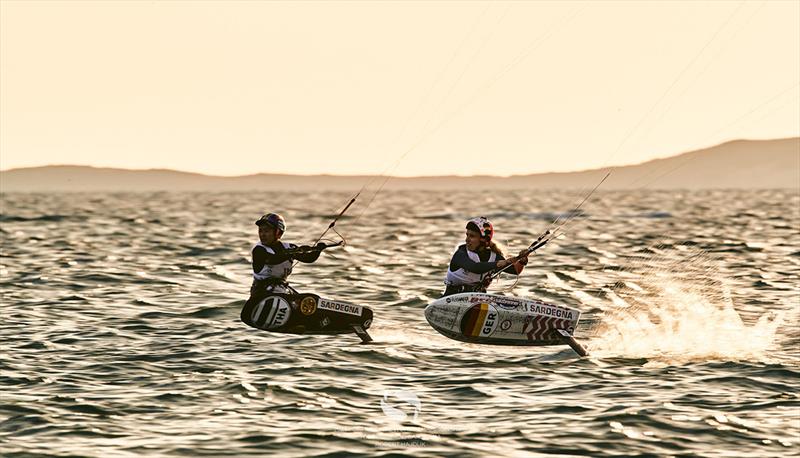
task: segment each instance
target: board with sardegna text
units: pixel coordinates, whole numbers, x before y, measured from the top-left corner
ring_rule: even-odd
[[[551,304],[536,300],[482,293],[462,293],[440,298],[427,306],[425,310],[425,316],[429,324],[437,331],[447,337],[460,341],[479,344],[529,346],[568,345],[581,356],[587,356],[587,351],[572,337],[580,317],[580,311],[570,307]]]
[[[314,294],[293,294],[271,293],[267,296],[256,302],[246,304],[241,311],[241,320],[249,326],[259,329],[279,333],[329,335],[355,333],[365,344],[373,340],[366,331],[372,323],[373,313],[370,308],[345,302],[326,299]]]

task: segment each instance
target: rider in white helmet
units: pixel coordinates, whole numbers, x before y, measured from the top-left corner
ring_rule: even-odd
[[[468,221],[466,225],[465,242],[457,248],[450,262],[445,280],[446,288],[443,296],[466,292],[485,292],[492,279],[487,278],[490,274],[499,270],[515,275],[521,273],[528,260],[526,250],[520,251],[520,257],[517,261],[506,260],[500,247],[493,241],[494,229],[492,224],[486,217],[477,217]]]

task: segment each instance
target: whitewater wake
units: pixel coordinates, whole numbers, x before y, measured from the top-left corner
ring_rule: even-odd
[[[652,363],[677,364],[694,361],[720,360],[725,361],[768,361],[776,345],[776,334],[784,319],[785,312],[778,310],[762,314],[750,325],[744,322],[734,306],[729,290],[710,256],[706,252],[688,250],[684,247],[680,250],[655,253],[649,257],[632,260],[630,267],[619,274],[623,279],[607,292],[608,303],[598,326],[594,329],[588,346],[592,357],[611,357],[646,358]]]

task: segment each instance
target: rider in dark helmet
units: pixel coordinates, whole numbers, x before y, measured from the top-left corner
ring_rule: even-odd
[[[486,277],[500,269],[507,274],[519,275],[528,261],[526,250],[520,252],[520,259],[514,261],[506,260],[500,247],[493,241],[494,229],[492,224],[486,217],[477,217],[468,221],[466,225],[465,242],[457,248],[450,262],[445,281],[446,289],[443,296],[466,292],[484,292],[492,280]]]
[[[259,218],[255,223],[258,227],[259,242],[256,243],[252,250],[253,283],[251,287],[251,300],[262,297],[270,292],[289,293],[294,292],[286,281],[292,270],[293,260],[311,264],[318,259],[322,250],[325,246],[324,243],[319,243],[314,247],[297,245],[284,242],[280,240],[286,229],[285,219],[280,215],[275,213],[268,213]]]

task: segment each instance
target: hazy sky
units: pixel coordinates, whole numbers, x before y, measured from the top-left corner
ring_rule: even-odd
[[[60,163],[133,168],[168,168],[212,174],[297,173],[425,175],[444,174],[517,174],[581,169],[644,161],[738,138],[774,138],[800,135],[800,2],[480,2],[145,2],[2,1],[0,13],[0,169]]]

